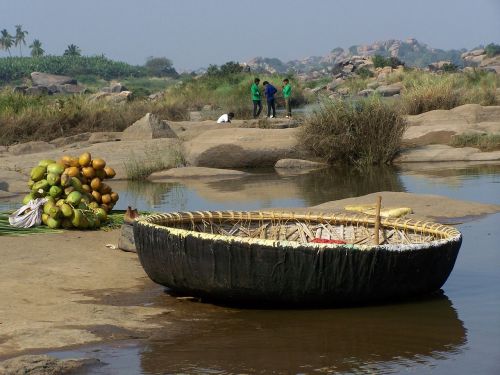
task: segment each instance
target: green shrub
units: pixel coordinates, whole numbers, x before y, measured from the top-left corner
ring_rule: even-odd
[[[385,103],[378,96],[358,101],[327,100],[322,103],[320,108],[307,117],[299,133],[298,138],[305,148],[315,155],[331,163],[338,162],[345,162],[357,165],[366,165],[388,163],[393,159],[400,147],[402,137],[406,127],[406,120],[395,107]]]
[[[356,70],[356,72],[359,77],[364,79],[373,77],[374,75],[374,73],[369,69],[365,67],[359,68],[361,69]]]
[[[493,43],[489,43],[485,48],[485,50],[487,57],[493,57],[500,54],[500,45],[495,44]]]
[[[387,57],[387,58],[380,55],[375,55],[371,58],[375,68],[382,68],[388,66],[393,67],[391,68],[396,68],[401,65],[404,65],[404,63],[400,61],[397,57]]]

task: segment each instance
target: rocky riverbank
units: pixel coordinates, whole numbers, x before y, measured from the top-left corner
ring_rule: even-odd
[[[141,164],[157,159],[168,164],[163,158],[164,154],[177,159],[176,164],[199,167],[232,169],[273,166],[281,159],[312,159],[303,149],[297,136],[298,122],[286,119],[267,120],[264,124],[256,120],[236,120],[229,124],[216,124],[212,121],[166,122],[148,114],[122,132],[85,133],[65,138],[59,138],[49,142],[31,142],[0,148],[0,199],[26,192],[26,183],[29,171],[38,160],[50,158],[57,159],[64,154],[80,155],[84,150],[103,158],[117,170],[116,179],[127,179],[127,164],[134,163],[140,168]],[[407,116],[408,126],[403,138],[404,148],[395,163],[420,162],[466,161],[500,161],[500,151],[483,152],[473,147],[458,148],[450,146],[454,136],[468,134],[500,134],[500,106],[483,107],[479,105],[465,105],[449,110],[437,110],[414,116]]]

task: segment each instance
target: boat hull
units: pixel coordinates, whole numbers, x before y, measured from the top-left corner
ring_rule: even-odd
[[[246,241],[224,236],[205,236],[199,233],[179,230],[174,228],[146,225],[139,221],[134,224],[135,241],[140,262],[151,279],[177,293],[207,298],[211,300],[238,303],[313,305],[337,305],[375,303],[429,294],[441,288],[452,271],[461,243],[461,235],[450,239],[435,241],[429,244],[412,245],[400,250],[390,246],[375,246],[369,249],[348,245],[338,245],[334,247],[302,245],[286,241]]]

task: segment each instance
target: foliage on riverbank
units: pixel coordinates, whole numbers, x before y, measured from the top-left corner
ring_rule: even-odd
[[[143,77],[147,76],[151,73],[146,66],[138,66],[111,60],[103,56],[41,56],[37,57],[8,57],[0,58],[0,84],[23,80],[30,77],[31,72],[37,71],[54,74],[72,76],[93,75],[107,80],[128,77]]]
[[[161,119],[184,120],[189,117],[186,109],[175,104],[159,101],[134,100],[124,103],[115,103],[98,100],[91,100],[91,97],[82,95],[78,96],[57,97],[49,96],[31,96],[13,93],[9,89],[0,90],[0,144],[4,145],[35,140],[41,140],[48,141],[60,137],[65,137],[86,132],[109,131],[122,131],[128,126],[149,112],[157,114]]]
[[[498,104],[496,98],[496,91],[498,83],[498,79],[495,74],[482,71],[477,71],[458,73],[431,74],[418,71],[411,71],[404,74],[400,77],[404,87],[402,95],[402,105],[406,114],[414,115],[433,110],[442,109],[447,110],[465,104],[493,105]]]
[[[472,147],[480,149],[482,151],[495,151],[500,150],[500,134],[482,134],[474,133],[472,134],[462,134],[453,136],[452,140],[451,145],[455,147]]]
[[[403,134],[406,128],[406,121],[402,115],[393,105],[385,103],[378,97],[367,98],[356,101],[330,100],[323,101],[319,109],[307,118],[298,136],[303,146],[317,156],[331,163],[345,162],[356,165],[367,165],[389,163],[399,150]]]

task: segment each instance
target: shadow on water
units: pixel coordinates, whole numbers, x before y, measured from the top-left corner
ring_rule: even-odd
[[[272,369],[278,373],[345,371],[367,372],[371,370],[401,366],[415,362],[422,364],[430,363],[459,353],[466,342],[466,330],[447,296],[440,295],[423,301],[394,305],[328,310],[234,310],[192,316],[189,312],[178,322],[174,321],[175,331],[170,326],[156,334],[155,339],[147,341],[140,355],[141,370],[146,374],[183,372],[192,373],[227,373],[258,372]]]

